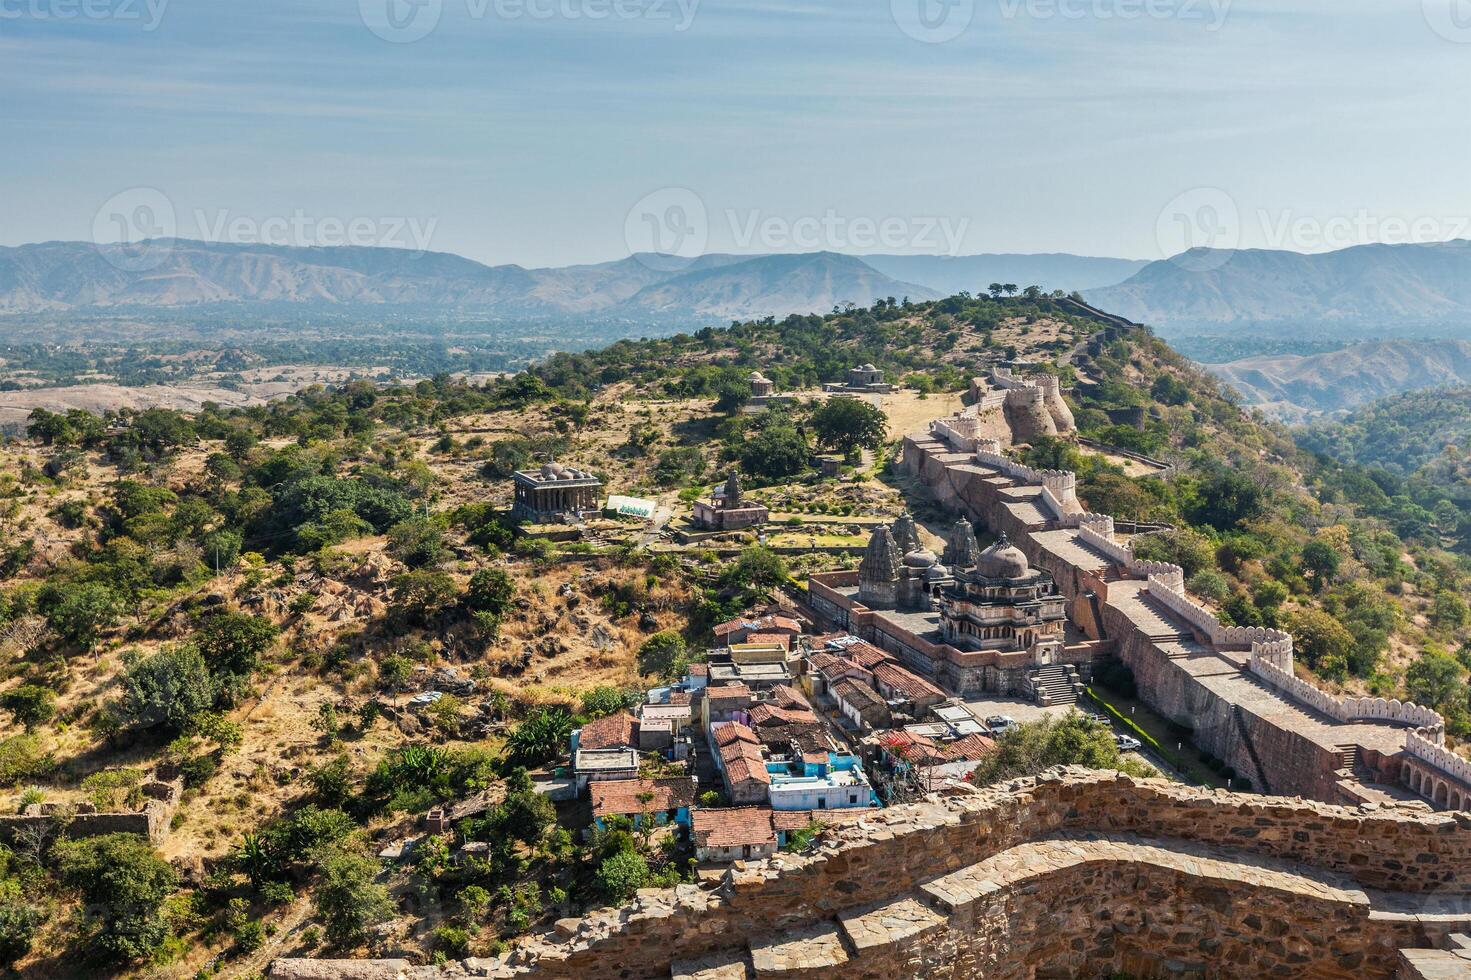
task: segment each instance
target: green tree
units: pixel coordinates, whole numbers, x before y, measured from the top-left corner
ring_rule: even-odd
[[[770,593],[788,581],[789,573],[782,557],[770,548],[758,545],[744,547],[735,562],[726,567],[721,576],[721,583],[724,587],[752,594]]]
[[[580,699],[583,713],[595,719],[625,710],[638,702],[641,697],[638,691],[631,691],[607,685],[601,685],[583,692]]]
[[[810,450],[804,437],[796,428],[788,424],[768,426],[742,443],[740,450],[741,465],[743,472],[770,479],[783,479],[801,473],[807,469],[810,456]]]
[[[321,919],[327,940],[338,947],[349,948],[362,940],[368,928],[391,917],[395,908],[386,888],[374,881],[379,868],[378,863],[361,854],[348,851],[336,851],[322,861],[320,879],[314,891],[314,903],[317,916]]]
[[[614,854],[602,861],[595,876],[599,890],[611,905],[622,905],[631,900],[637,891],[648,883],[650,872],[647,862],[638,852],[624,850]]]
[[[1315,591],[1319,592],[1337,575],[1341,560],[1338,550],[1329,542],[1321,538],[1314,538],[1304,545],[1301,555],[1305,575],[1311,583]]]
[[[434,566],[443,562],[448,555],[444,542],[443,530],[435,519],[423,517],[415,517],[398,523],[387,531],[387,552],[411,568],[420,568]]]
[[[50,689],[36,684],[23,684],[0,695],[0,706],[11,712],[15,720],[29,730],[53,717],[55,713],[56,694]]]
[[[1463,706],[1467,699],[1467,686],[1463,679],[1463,669],[1456,659],[1448,654],[1434,650],[1426,650],[1405,672],[1405,688],[1408,699],[1420,705],[1438,710]]]
[[[641,673],[662,678],[671,677],[680,663],[684,660],[687,652],[685,643],[678,633],[666,630],[653,634],[641,645],[637,655],[637,661]]]
[[[36,902],[24,896],[16,882],[6,881],[0,892],[0,964],[10,968],[30,951],[36,930],[46,918],[45,912]]]
[[[1246,475],[1234,469],[1222,469],[1203,481],[1197,489],[1197,498],[1191,510],[1193,519],[1221,530],[1233,529],[1242,521],[1258,516],[1263,510],[1263,494],[1261,488]]]
[[[812,429],[819,444],[846,456],[860,449],[876,449],[882,445],[887,435],[887,417],[880,409],[866,401],[849,397],[835,397],[827,400],[813,412],[811,419]]]
[[[1060,718],[1051,717],[1019,725],[996,739],[996,748],[978,764],[971,777],[977,785],[986,785],[1020,776],[1035,775],[1050,767],[1061,765],[1077,765],[1100,769],[1118,769],[1144,775],[1149,768],[1122,757],[1116,745],[1111,729],[1075,711],[1070,711]]]
[[[188,643],[164,649],[130,665],[123,679],[124,697],[122,707],[125,718],[137,727],[145,729],[160,728],[176,734],[185,731],[195,717],[209,711],[214,705],[218,691],[217,682],[208,669],[197,647]]]
[[[510,760],[516,765],[526,767],[535,767],[561,755],[567,750],[573,725],[572,717],[564,711],[552,708],[541,708],[518,724],[507,737],[507,746]]]
[[[440,613],[449,608],[458,598],[458,587],[453,578],[444,572],[417,570],[398,575],[392,580],[390,610],[395,617],[408,622],[426,626]]]
[[[208,616],[198,626],[193,641],[215,676],[247,677],[259,669],[262,655],[271,647],[279,634],[279,629],[267,618],[236,612],[226,612]]]
[[[84,582],[64,587],[47,613],[49,623],[63,638],[87,650],[91,650],[95,645],[100,633],[115,623],[122,604],[121,597],[109,586],[101,582]]]
[[[464,599],[465,605],[472,610],[489,613],[493,615],[502,615],[509,609],[517,591],[514,581],[504,569],[486,567],[478,570],[471,576]]]
[[[1286,614],[1285,625],[1294,636],[1294,648],[1303,655],[1309,667],[1326,677],[1338,679],[1348,674],[1348,662],[1354,646],[1354,638],[1341,622],[1328,613],[1315,609],[1299,609]]]
[[[125,832],[57,843],[54,849],[59,875],[64,883],[80,892],[83,902],[102,913],[91,918],[98,924],[86,941],[104,958],[122,961],[141,960],[161,948],[169,933],[169,926],[161,911],[162,903],[178,886],[178,876],[170,864],[158,856],[147,838]]]

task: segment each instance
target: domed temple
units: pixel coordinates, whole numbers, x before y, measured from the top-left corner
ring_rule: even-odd
[[[946,532],[942,556],[924,545],[914,518],[906,512],[889,525],[875,529],[856,572],[814,573],[809,580],[809,599],[813,608],[838,625],[899,658],[906,667],[961,697],[992,693],[1037,697],[1044,705],[1068,700],[1091,672],[1092,651],[1084,641],[1068,646],[1067,599],[1049,571],[1033,566],[1024,552],[1004,536],[982,551],[970,521],[960,518]]]
[[[944,641],[962,650],[987,650],[1027,654],[1025,667],[1044,666],[1055,662],[1065,639],[1065,601],[1048,571],[1031,567],[1024,553],[1003,536],[978,556],[973,567],[956,571],[954,584],[943,591],[940,603],[941,631]],[[995,689],[996,685],[983,683],[982,688]]]
[[[516,471],[513,476],[514,488],[513,519],[539,524],[577,522],[596,514],[600,508],[602,482],[591,472],[572,468],[557,462],[547,462],[538,470]]]

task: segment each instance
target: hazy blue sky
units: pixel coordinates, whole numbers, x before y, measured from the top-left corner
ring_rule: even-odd
[[[829,247],[851,251],[1063,251],[1155,258],[1190,224],[1221,243],[1316,248],[1362,239],[1471,236],[1471,0],[1235,0],[1025,0],[766,0],[608,0],[352,0],[167,0],[16,0],[0,0],[0,244],[105,236],[108,212],[156,215],[160,192],[180,236],[330,242],[343,234],[333,222],[357,222],[356,236],[529,265],[609,260],[646,245],[653,220],[669,246],[756,251]]]

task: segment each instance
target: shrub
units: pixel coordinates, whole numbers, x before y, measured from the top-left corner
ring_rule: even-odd
[[[164,900],[177,888],[178,878],[173,868],[159,857],[148,840],[138,835],[118,833],[72,841],[60,841],[54,848],[61,880],[81,893],[84,902],[103,913],[93,917],[97,927],[85,940],[100,957],[128,962],[150,956],[162,946],[170,930],[160,910]]]
[[[0,696],[0,706],[11,712],[15,720],[29,730],[53,717],[55,713],[56,694],[48,688],[32,684],[22,684]]]
[[[602,861],[595,876],[599,889],[610,904],[621,905],[630,900],[639,889],[645,886],[649,878],[649,868],[645,859],[635,851],[621,850]]]

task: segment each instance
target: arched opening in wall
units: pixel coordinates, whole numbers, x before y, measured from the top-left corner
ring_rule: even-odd
[[[1407,763],[1403,763],[1401,770],[1401,782],[1414,791],[1413,770]]]
[[[1463,809],[1463,798],[1461,792],[1452,792],[1450,796],[1449,805],[1450,809],[1455,810]]]
[[[1448,803],[1448,789],[1447,785],[1444,781],[1436,780],[1432,791],[1431,800],[1432,804],[1438,807],[1446,807]]]

